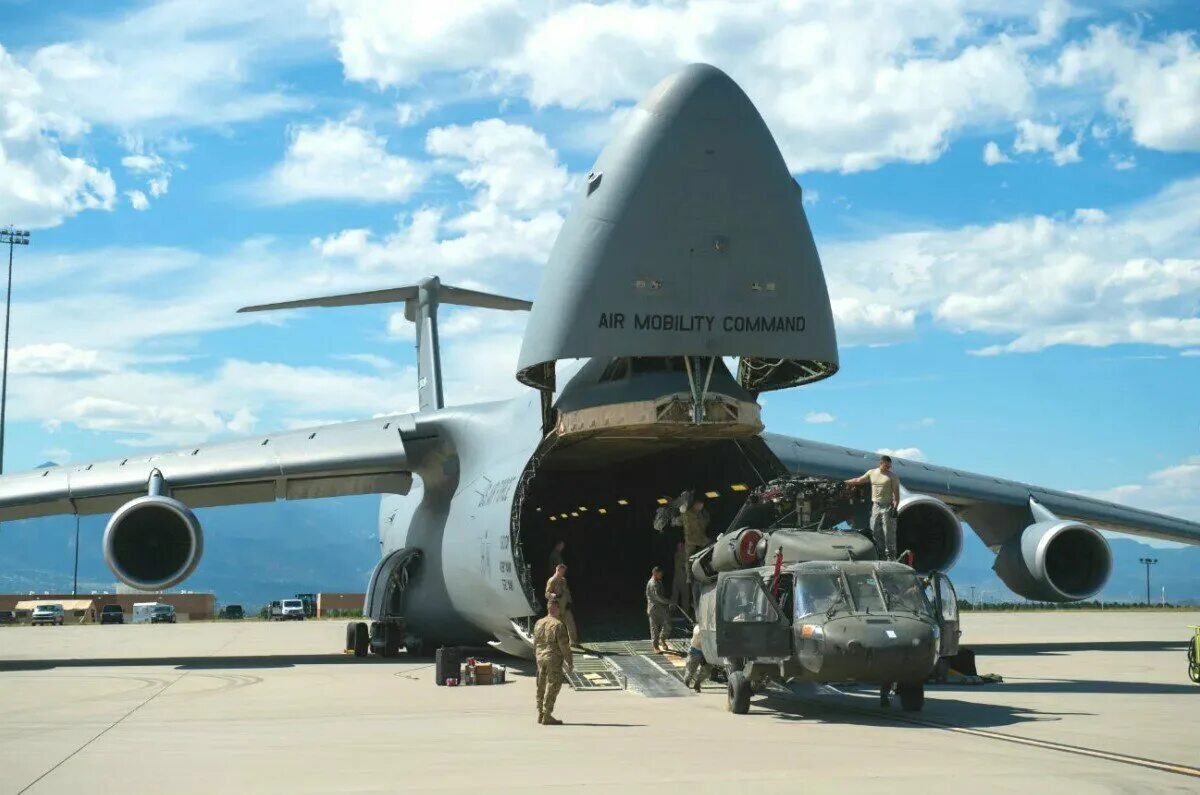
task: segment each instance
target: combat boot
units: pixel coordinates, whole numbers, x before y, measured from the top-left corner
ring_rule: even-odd
[[[550,725],[554,726],[558,725],[562,725],[562,721],[554,717],[553,715],[548,714],[543,716],[542,721],[542,725]]]
[[[538,724],[542,724],[544,720],[544,716],[543,712],[539,709],[537,716],[537,720]]]

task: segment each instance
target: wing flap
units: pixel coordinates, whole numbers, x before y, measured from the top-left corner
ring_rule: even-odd
[[[150,473],[157,469],[163,476],[168,493],[191,507],[199,507],[377,493],[408,493],[412,480],[403,436],[416,428],[411,415],[396,416],[268,435],[219,444],[197,446],[173,452],[46,469],[0,477],[0,521],[78,512],[85,515],[111,512],[130,499],[146,494]]]

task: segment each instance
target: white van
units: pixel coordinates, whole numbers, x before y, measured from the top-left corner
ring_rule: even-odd
[[[268,608],[268,619],[273,621],[280,620],[303,620],[305,616],[303,600],[297,599],[284,599],[271,602]]]
[[[165,603],[150,602],[146,603],[134,603],[132,623],[176,623],[175,609],[172,605]]]

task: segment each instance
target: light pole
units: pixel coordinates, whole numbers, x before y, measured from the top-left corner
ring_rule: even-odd
[[[74,556],[74,569],[72,595],[77,596],[79,553],[80,514],[76,511],[75,518],[75,533]]]
[[[13,258],[13,248],[18,245],[29,245],[30,235],[29,230],[19,230],[10,226],[0,230],[0,244],[7,243],[9,247],[9,253],[6,298],[5,323],[2,374],[0,378],[0,473],[3,473],[7,379],[11,301]]]
[[[1139,562],[1146,566],[1146,603],[1148,607],[1151,603],[1150,586],[1150,567],[1153,565],[1158,563],[1158,559],[1144,557],[1139,559]]]

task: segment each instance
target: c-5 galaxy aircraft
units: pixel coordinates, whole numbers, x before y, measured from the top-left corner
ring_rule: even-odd
[[[414,413],[1,477],[0,520],[112,512],[103,540],[105,559],[122,582],[151,591],[185,580],[200,560],[203,543],[196,507],[368,493],[381,494],[380,560],[368,583],[366,609],[372,626],[355,629],[355,647],[389,654],[438,642],[491,643],[509,653],[529,655],[529,623],[540,611],[542,564],[555,539],[570,540],[572,589],[599,613],[643,622],[642,585],[652,565],[670,561],[673,539],[649,531],[657,507],[685,489],[705,491],[715,528],[728,525],[748,488],[791,473],[841,478],[862,474],[874,457],[865,452],[765,432],[757,396],[826,379],[838,371],[838,348],[824,276],[796,183],[763,120],[741,88],[715,67],[695,64],[664,80],[641,102],[583,180],[548,261],[522,344],[516,376],[530,391],[514,399],[460,407],[443,407],[436,320],[441,303],[520,310],[528,303],[441,285],[435,277],[411,287],[285,303],[253,310],[401,302],[417,326],[419,410]],[[899,548],[913,550],[918,570],[945,570],[959,552],[963,518],[996,553],[995,571],[1015,592],[1031,599],[1083,600],[1102,588],[1112,567],[1108,544],[1095,526],[1178,541],[1200,542],[1200,524],[1020,483],[899,460],[894,468],[907,490],[899,506]]]

